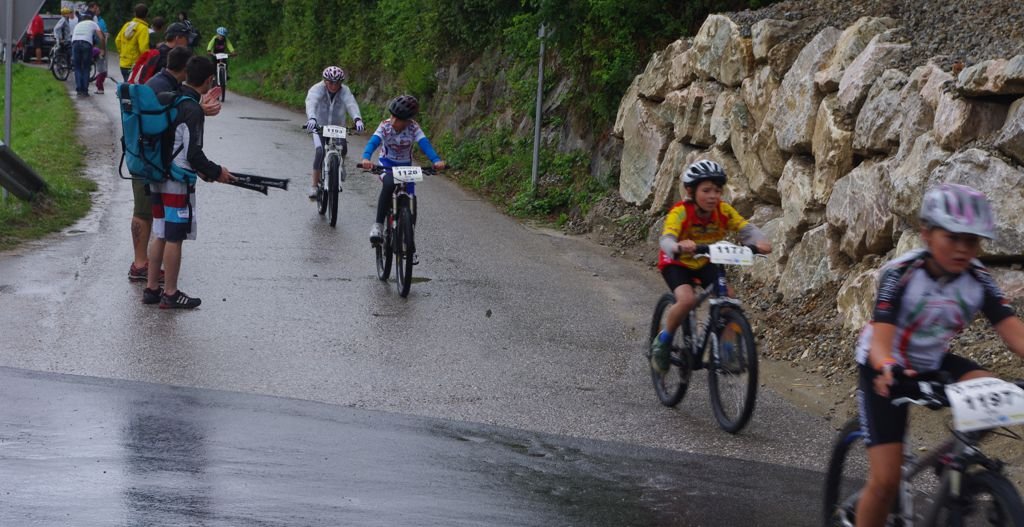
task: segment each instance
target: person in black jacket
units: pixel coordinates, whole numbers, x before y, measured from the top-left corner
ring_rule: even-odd
[[[153,207],[153,233],[155,240],[150,244],[147,286],[143,294],[143,304],[158,304],[161,309],[177,308],[190,309],[200,306],[202,300],[187,295],[178,289],[178,277],[180,269],[183,239],[196,239],[195,179],[187,181],[168,180],[158,184],[150,184]],[[172,161],[178,167],[206,181],[226,183],[236,180],[226,168],[208,159],[203,150],[203,142],[205,115],[200,103],[203,94],[210,90],[215,72],[215,65],[204,57],[193,56],[186,65],[186,80],[181,86],[180,95],[187,97],[179,104],[174,126],[173,152],[178,152]],[[164,289],[159,288],[159,270],[162,262],[166,274]]]

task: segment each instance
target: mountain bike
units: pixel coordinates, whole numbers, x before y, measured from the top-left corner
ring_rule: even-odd
[[[915,404],[934,410],[951,406],[954,419],[950,437],[920,457],[914,454],[909,444],[904,442],[904,456],[899,491],[886,525],[904,527],[950,525],[961,526],[994,525],[1024,527],[1024,505],[1016,489],[1003,473],[1004,462],[986,456],[979,448],[979,441],[988,434],[1004,435],[1019,440],[1020,436],[1002,427],[1024,423],[1024,381],[1008,382],[994,378],[982,378],[951,384],[941,380],[911,380],[904,377],[893,388],[893,405]],[[826,526],[854,526],[857,504],[866,480],[868,463],[860,421],[854,417],[842,428],[834,444],[825,483],[824,520]]]
[[[408,184],[422,181],[424,174],[432,175],[436,173],[435,168],[418,166],[386,167],[378,165],[371,170],[374,174],[382,174],[390,171],[396,184],[390,209],[386,217],[382,243],[374,245],[377,276],[383,282],[389,278],[393,261],[397,288],[401,297],[407,297],[411,286],[413,266],[417,263],[415,253],[414,230],[417,214],[416,196],[407,188]]]
[[[335,227],[337,222],[338,208],[338,200],[341,189],[341,182],[345,181],[347,174],[345,170],[344,161],[347,155],[347,137],[348,129],[342,126],[326,125],[316,127],[316,133],[320,134],[323,140],[324,156],[319,184],[317,188],[316,199],[318,207],[318,213],[323,216],[326,212],[331,227]]]
[[[50,51],[49,58],[49,68],[55,79],[59,81],[66,81],[73,70],[71,60],[71,48],[70,44],[62,44],[53,46]],[[97,75],[97,71],[96,60],[106,60],[97,58],[98,50],[94,49],[93,60],[90,69],[90,73],[89,82],[94,81]]]
[[[62,43],[51,48],[49,56],[49,68],[55,79],[59,81],[66,81],[71,71],[71,64],[70,45],[66,43]]]
[[[227,73],[227,62],[229,57],[229,53],[215,53],[214,56],[216,64],[216,74],[214,80],[214,86],[220,86],[221,88],[220,98],[221,103],[225,100],[227,88],[226,87],[228,78]]]
[[[754,410],[758,379],[758,357],[753,333],[739,300],[729,297],[725,269],[725,265],[752,265],[755,249],[726,242],[720,242],[710,245],[698,245],[695,254],[707,256],[717,267],[717,282],[697,289],[697,299],[686,320],[675,333],[670,348],[670,368],[663,374],[651,367],[651,376],[657,396],[664,406],[675,407],[684,397],[694,370],[706,369],[713,413],[719,426],[728,433],[737,433],[747,424]],[[652,319],[646,354],[650,360],[650,344],[665,325],[669,309],[675,302],[673,293],[667,293],[658,300]]]

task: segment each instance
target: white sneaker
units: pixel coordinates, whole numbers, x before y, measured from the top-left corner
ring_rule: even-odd
[[[379,223],[374,223],[371,229],[370,234],[370,240],[371,244],[376,245],[382,243],[383,239],[382,233],[383,225]]]
[[[315,186],[311,186],[308,193],[308,198],[311,199],[315,199],[317,198],[317,194],[318,188]]]

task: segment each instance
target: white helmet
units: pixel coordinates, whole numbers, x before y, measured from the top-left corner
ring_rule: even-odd
[[[924,224],[933,227],[938,227],[953,233],[971,234],[990,239],[994,239],[994,215],[989,202],[984,193],[967,186],[948,183],[943,183],[927,191],[923,199],[919,217]]]
[[[701,181],[708,180],[712,181],[721,187],[726,184],[727,178],[723,167],[714,161],[706,160],[700,160],[690,165],[682,175],[682,180],[684,187],[689,188],[697,186]]]

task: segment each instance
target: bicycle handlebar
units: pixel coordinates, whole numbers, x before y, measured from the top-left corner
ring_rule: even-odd
[[[355,127],[344,126],[347,132],[355,134],[360,134]],[[323,126],[325,126],[317,124],[315,131],[318,133],[322,132]],[[308,133],[312,133],[307,130],[305,125],[300,125],[300,130]],[[338,126],[336,125],[328,125],[331,126]]]
[[[934,375],[929,375],[930,378],[922,379],[918,377],[910,377],[894,371],[896,382],[890,389],[893,405],[900,406],[910,404],[921,406],[934,410],[950,406],[949,400],[946,394],[946,386],[956,381],[946,372],[938,372]],[[1013,384],[1024,389],[1024,380],[1013,380]]]
[[[398,167],[385,167],[381,165],[375,165],[368,171],[374,174],[381,174],[392,168],[400,168]],[[431,166],[420,166],[420,167],[425,175],[436,175],[438,170]],[[368,170],[363,169],[364,171]]]

